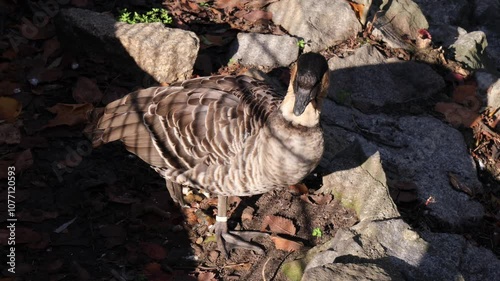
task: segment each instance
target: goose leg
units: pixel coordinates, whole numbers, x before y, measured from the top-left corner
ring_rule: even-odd
[[[166,181],[166,186],[169,193],[174,202],[178,204],[182,207],[187,207],[187,205],[183,198],[182,187],[180,184],[167,180]]]
[[[254,251],[258,254],[264,254],[264,250],[260,247],[245,240],[250,240],[258,236],[269,235],[266,233],[251,231],[228,231],[227,226],[227,196],[218,196],[218,215],[216,216],[215,231],[216,238],[219,251],[227,256],[229,256],[230,251],[235,248],[242,248]]]

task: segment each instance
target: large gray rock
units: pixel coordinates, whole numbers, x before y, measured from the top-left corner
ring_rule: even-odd
[[[414,100],[425,99],[440,91],[445,85],[442,77],[435,72],[427,65],[415,62],[402,62],[396,59],[387,59],[376,49],[370,45],[365,45],[357,50],[353,55],[345,58],[341,58],[335,57],[329,60],[328,64],[332,72],[330,81],[330,90],[329,95],[335,99],[338,103],[347,103],[351,102],[356,106],[366,107],[367,106],[383,106],[389,104],[393,104],[402,103]]]
[[[484,215],[483,206],[464,193],[456,191],[450,184],[448,173],[454,173],[460,181],[476,192],[481,192],[481,185],[477,178],[475,165],[468,151],[462,135],[455,129],[432,117],[418,116],[391,117],[383,114],[367,115],[353,109],[337,105],[328,100],[325,101],[322,119],[325,130],[326,148],[325,155],[320,164],[326,175],[323,179],[324,185],[320,191],[332,193],[343,202],[346,195],[350,203],[346,205],[356,209],[361,220],[364,213],[375,218],[393,213],[388,204],[379,199],[375,202],[364,202],[379,194],[385,194],[385,191],[378,191],[381,187],[372,181],[372,179],[386,187],[388,180],[410,182],[417,186],[417,197],[423,203],[430,197],[434,197],[434,203],[427,204],[426,220],[431,228],[445,225],[450,229],[460,229],[474,223]],[[380,153],[381,168],[370,164],[370,169],[366,168],[369,162],[364,160]],[[369,172],[369,177],[357,172],[361,168]],[[373,208],[364,210],[373,204]]]
[[[495,65],[493,68],[498,72],[500,72],[500,4],[500,0],[474,0],[474,11],[473,13],[475,22],[479,25],[478,29],[482,31],[486,34],[488,41],[488,47],[486,48],[486,52],[493,61]]]
[[[354,36],[361,31],[361,25],[349,4],[343,0],[324,0],[312,1],[290,0],[283,0],[269,5],[268,10],[273,13],[273,22],[281,26],[291,34],[303,38],[307,43],[304,51],[320,51]]]
[[[454,53],[455,60],[462,63],[466,68],[471,69],[477,69],[484,68],[488,65],[487,58],[485,50],[488,45],[485,33],[481,31],[474,31],[459,36],[457,40],[449,47]]]
[[[332,240],[310,250],[307,257],[309,261],[305,269],[303,280],[315,280],[306,278],[322,270],[322,277],[326,278],[330,277],[335,278],[338,274],[333,274],[320,268],[329,268],[333,264],[355,263],[360,264],[375,264],[396,280],[466,280],[470,281],[497,280],[500,273],[500,262],[491,251],[470,245],[464,238],[458,235],[426,232],[421,235],[414,231],[401,219],[389,219],[377,221],[363,221],[347,230],[340,230]]]
[[[497,81],[488,88],[486,97],[487,101],[487,106],[488,106],[495,110],[500,107],[500,79],[497,80]]]
[[[374,23],[373,35],[380,38],[392,48],[409,48],[408,41],[402,38],[415,39],[419,29],[427,29],[429,25],[424,15],[416,3],[410,0],[383,0],[379,10],[383,11]]]
[[[280,36],[274,35],[251,33],[239,33],[236,40],[232,43],[229,54],[230,59],[238,62],[243,65],[248,66],[278,67],[282,66],[287,67],[297,59],[299,50],[297,39],[287,35]]]
[[[500,0],[474,0],[474,10],[473,12],[474,18],[478,25],[483,26],[499,34],[500,32]]]
[[[413,0],[419,7],[421,9],[427,20],[431,25],[436,24],[447,24],[459,26],[468,26],[468,16],[470,9],[470,5],[467,0]]]
[[[77,51],[92,52],[98,53],[114,60],[116,66],[122,71],[134,73],[139,68],[150,75],[159,82],[169,83],[179,80],[183,80],[190,77],[199,47],[199,40],[194,33],[178,29],[168,28],[161,23],[139,24],[129,24],[117,22],[110,16],[87,10],[72,8],[61,10],[56,22],[59,34],[59,39]]]
[[[311,280],[318,281],[402,281],[404,280],[399,273],[395,276],[377,265],[376,264],[366,263],[355,264],[351,263],[331,263],[320,267],[316,267],[306,271],[301,280],[307,281]]]

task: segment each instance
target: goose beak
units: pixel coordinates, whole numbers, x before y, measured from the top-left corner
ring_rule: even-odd
[[[309,90],[299,88],[295,94],[295,101],[293,109],[293,112],[295,116],[300,116],[305,110],[307,106],[311,100],[311,91]]]

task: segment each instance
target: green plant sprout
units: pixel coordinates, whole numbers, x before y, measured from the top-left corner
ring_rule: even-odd
[[[322,230],[318,227],[319,228],[314,228],[312,232],[312,236],[315,237],[321,237],[323,235]]]
[[[197,4],[201,7],[208,7],[211,5],[209,3],[205,2],[201,2]]]
[[[140,14],[136,12],[130,12],[126,9],[120,10],[119,11],[118,21],[123,22],[130,24],[141,23],[149,23],[160,22],[166,24],[172,24],[172,17],[168,16],[168,11],[162,8],[152,8],[151,10],[143,14]]]
[[[304,49],[304,48],[306,44],[305,40],[304,39],[300,39],[297,43],[297,44],[301,50]]]

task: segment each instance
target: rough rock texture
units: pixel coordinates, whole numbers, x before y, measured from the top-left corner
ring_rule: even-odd
[[[365,202],[371,195],[384,193],[376,190],[378,185],[370,182],[372,178],[383,185],[387,185],[386,177],[393,181],[407,181],[415,183],[418,188],[418,197],[423,203],[431,196],[436,199],[436,204],[429,204],[427,217],[432,221],[438,220],[437,225],[446,225],[451,228],[461,228],[475,222],[483,216],[483,206],[463,193],[455,191],[449,182],[448,173],[451,172],[457,175],[460,181],[476,191],[481,191],[481,186],[477,178],[475,165],[467,150],[463,137],[457,130],[432,117],[418,116],[391,117],[384,114],[368,115],[353,109],[337,105],[327,100],[322,118],[327,143],[324,158],[320,164],[325,169],[324,186],[321,191],[330,192],[339,197],[350,196],[354,208],[362,219],[363,210],[356,206],[379,206],[386,211],[367,209],[367,213],[373,216],[386,216],[387,208],[382,202]],[[356,167],[366,165],[364,159],[379,153],[384,171],[370,172],[370,177],[359,175]],[[342,155],[348,155],[349,160],[344,159]],[[367,187],[371,192],[366,193]],[[359,159],[356,165],[355,159]]]
[[[340,230],[332,240],[310,250],[308,256],[309,260],[302,280],[315,280],[306,278],[312,273],[316,274],[322,270],[322,277],[335,279],[324,279],[325,280],[336,280],[337,274],[324,270],[332,264],[354,263],[359,264],[370,263],[375,264],[382,269],[395,280],[469,280],[475,281],[486,280],[496,280],[500,273],[500,261],[488,250],[470,245],[464,238],[458,235],[425,232],[421,236],[400,219],[375,221],[363,221],[348,230]]]
[[[500,5],[500,1],[496,0],[474,0],[474,18],[478,25],[479,25],[478,29],[482,31],[487,35],[488,43],[488,47],[486,51],[490,57],[494,62],[496,71],[500,72]]]
[[[282,66],[287,67],[297,59],[299,50],[297,39],[287,35],[282,36],[251,33],[239,33],[236,40],[232,44],[230,49],[229,56],[232,60],[239,61],[240,64],[247,66],[280,67]]]
[[[324,0],[312,1],[290,0],[282,0],[269,5],[268,10],[273,13],[273,22],[281,26],[291,34],[303,38],[307,44],[304,51],[319,51],[328,47],[339,43],[355,35],[361,31],[361,25],[351,7],[346,1],[340,0]]]
[[[474,16],[476,21],[478,25],[483,26],[495,32],[500,33],[500,16],[499,18],[500,10],[500,1],[496,0],[474,0]]]
[[[396,48],[408,48],[406,41],[402,39],[406,36],[412,39],[416,38],[418,30],[423,28],[428,29],[428,22],[417,4],[410,0],[384,0],[380,6],[380,8],[383,12],[379,15],[377,20],[374,24],[375,28],[372,34],[380,38],[387,43],[389,47]]]
[[[488,44],[485,33],[481,31],[476,31],[461,35],[460,35],[456,41],[449,47],[454,53],[456,60],[464,64],[466,68],[473,69],[478,69],[486,67],[487,63],[487,58],[485,53],[485,49]]]
[[[322,121],[325,132],[326,150],[320,166],[323,174],[323,186],[318,192],[332,193],[346,206],[353,208],[358,214],[360,222],[349,229],[340,229],[332,240],[310,250],[304,259],[292,262],[304,272],[302,280],[416,280],[494,280],[500,273],[500,261],[488,250],[472,246],[460,235],[425,232],[419,233],[413,230],[401,217],[389,195],[387,184],[388,180],[404,180],[416,183],[419,188],[420,201],[431,195],[436,198],[436,202],[428,206],[430,210],[429,217],[436,217],[442,222],[457,226],[468,223],[472,220],[481,218],[483,214],[482,206],[465,195],[453,190],[446,176],[449,171],[457,174],[462,182],[472,187],[478,186],[474,164],[467,153],[463,138],[458,131],[431,117],[408,116],[397,118],[384,115],[365,115],[356,110],[340,106],[326,99]],[[353,272],[354,268],[367,274],[359,276]],[[353,267],[352,263],[363,267]]]
[[[486,97],[487,101],[487,106],[492,107],[490,108],[496,109],[500,107],[500,79],[497,80],[497,81],[488,88]]]
[[[431,24],[428,30],[432,36],[432,43],[438,46],[443,46],[447,48],[454,43],[461,33],[466,33],[466,31],[460,27],[455,26],[446,24]]]
[[[331,263],[321,267],[316,267],[309,270],[303,276],[302,280],[329,281],[400,281],[404,280],[401,275],[397,276],[392,276],[383,269],[375,264],[365,263],[356,264],[346,263]]]
[[[428,98],[442,89],[445,85],[443,79],[427,65],[415,62],[402,62],[396,59],[386,59],[380,52],[370,45],[367,45],[360,48],[351,56],[344,58],[339,58],[335,57],[329,60],[329,66],[332,71],[330,89],[329,95],[335,99],[338,103],[351,103],[358,107],[383,106],[389,104],[402,103],[415,100]]]
[[[59,33],[59,38],[68,45],[78,51],[102,53],[115,61],[120,70],[131,72],[137,71],[137,66],[158,81],[168,83],[185,79],[191,76],[192,70],[199,47],[199,41],[195,34],[191,32],[165,27],[162,23],[140,24],[129,24],[118,22],[106,15],[86,10],[72,8],[61,11],[56,23]],[[85,45],[80,44],[85,41]]]
[[[430,25],[437,24],[447,24],[459,26],[468,26],[468,13],[470,10],[470,5],[467,0],[413,0],[420,8],[425,16]]]

